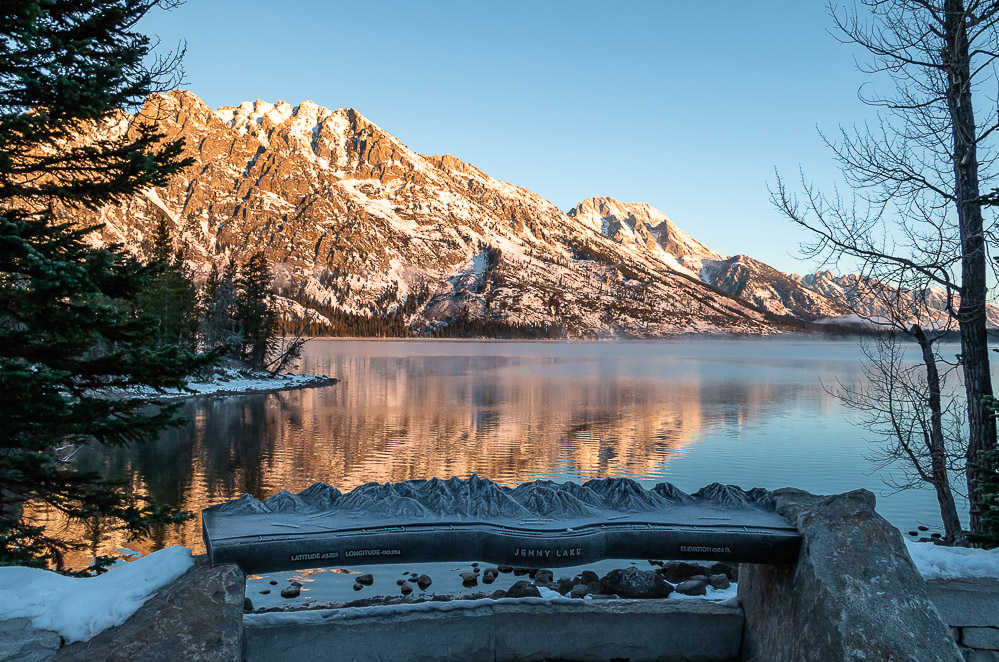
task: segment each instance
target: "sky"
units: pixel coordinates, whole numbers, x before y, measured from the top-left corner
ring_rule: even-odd
[[[415,151],[426,154],[452,154],[496,178],[533,190],[566,211],[589,196],[610,196],[626,202],[647,202],[667,214],[680,228],[719,253],[750,255],[785,272],[806,273],[817,265],[800,260],[798,243],[809,237],[774,209],[766,186],[775,182],[775,174],[829,186],[836,178],[836,166],[818,133],[862,123],[874,113],[857,98],[860,86],[871,79],[858,71],[854,58],[863,54],[830,35],[831,19],[822,0],[719,0],[709,3],[672,1],[419,1],[191,0],[170,12],[153,11],[139,28],[160,39],[163,50],[186,42],[184,86],[214,108],[259,99],[297,104],[306,98],[329,108],[353,107]]]

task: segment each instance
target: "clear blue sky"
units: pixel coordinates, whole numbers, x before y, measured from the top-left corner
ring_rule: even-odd
[[[800,166],[818,183],[831,182],[837,171],[816,130],[861,123],[873,113],[856,98],[864,78],[855,68],[856,49],[839,44],[827,31],[831,23],[822,0],[591,2],[584,1],[342,2],[333,1],[191,0],[173,12],[154,12],[141,26],[169,46],[186,39],[186,86],[214,107],[258,99],[296,103],[308,98],[330,108],[353,107],[419,153],[455,155],[499,179],[532,189],[566,210],[587,197],[605,195],[629,202],[645,201],[661,209],[683,229],[722,254],[748,254],[785,271],[807,272],[810,268],[795,257],[801,234],[772,207],[766,188],[775,168],[795,180]]]

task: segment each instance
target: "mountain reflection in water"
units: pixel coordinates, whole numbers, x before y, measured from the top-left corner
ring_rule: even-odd
[[[263,499],[282,489],[300,491],[318,480],[346,491],[362,483],[477,474],[508,485],[539,478],[582,481],[597,477],[627,476],[651,486],[666,479],[689,491],[714,481],[771,488],[793,485],[822,493],[864,487],[878,491],[880,482],[862,456],[868,448],[838,402],[821,385],[859,379],[859,351],[853,342],[713,339],[646,343],[584,343],[416,342],[315,340],[308,345],[299,370],[327,374],[342,380],[336,386],[260,395],[193,400],[181,407],[187,426],[164,433],[159,441],[125,450],[93,449],[80,454],[80,467],[127,479],[136,491],[198,513],[204,507],[248,493]],[[169,544],[184,544],[201,551],[200,517],[183,525],[160,529],[151,541],[128,544],[117,532],[71,524],[72,535],[92,541],[92,550],[104,553],[124,546],[144,552]],[[913,508],[931,523],[934,517],[931,498],[895,504],[911,520]]]

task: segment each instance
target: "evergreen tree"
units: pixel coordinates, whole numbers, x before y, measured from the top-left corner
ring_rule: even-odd
[[[150,265],[153,270],[149,283],[141,294],[139,305],[142,311],[154,320],[158,329],[155,346],[178,344],[192,350],[196,344],[196,333],[198,324],[197,309],[198,298],[196,289],[184,262],[182,249],[173,249],[173,240],[166,217],[161,213],[157,226],[152,249]]]
[[[240,270],[239,287],[236,303],[236,317],[238,322],[241,341],[239,348],[239,358],[247,363],[255,370],[263,370],[266,366],[268,350],[278,332],[277,315],[272,303],[272,297],[270,289],[271,276],[265,255],[262,251],[254,254]]]
[[[140,537],[158,523],[175,522],[187,515],[174,507],[158,505],[95,473],[79,471],[68,459],[72,448],[84,444],[124,445],[147,440],[176,421],[171,407],[152,407],[141,397],[107,397],[108,390],[135,386],[182,387],[184,378],[213,358],[193,355],[176,344],[156,343],[158,328],[150,318],[140,314],[135,302],[157,272],[116,247],[94,248],[87,240],[93,229],[78,229],[71,223],[74,208],[97,208],[133,196],[145,188],[161,185],[188,163],[181,158],[182,143],[165,141],[148,122],[136,121],[127,134],[84,140],[97,121],[141,103],[161,78],[144,66],[151,42],[132,27],[158,0],[5,0],[0,19],[0,422],[0,564],[60,565],[62,552],[84,542],[59,539],[59,532],[48,532],[31,514],[49,507],[71,518],[101,517]]]

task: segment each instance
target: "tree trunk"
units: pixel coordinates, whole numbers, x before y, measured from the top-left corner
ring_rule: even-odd
[[[949,79],[947,97],[952,124],[954,152],[955,189],[962,250],[962,273],[961,300],[958,316],[962,349],[962,363],[967,399],[969,434],[967,457],[967,474],[970,505],[970,530],[977,533],[985,532],[981,517],[983,505],[980,484],[984,474],[981,468],[981,453],[996,447],[996,423],[986,405],[993,394],[987,343],[985,306],[987,294],[985,246],[979,188],[975,117],[972,104],[971,67],[964,0],[945,0],[945,44],[942,55]]]
[[[919,325],[913,325],[912,331],[922,351],[922,357],[926,370],[928,393],[927,399],[930,412],[930,429],[927,441],[931,459],[931,473],[932,483],[936,493],[941,516],[945,531],[945,540],[948,544],[966,546],[967,541],[961,525],[952,490],[949,484],[942,420],[941,385],[932,344]]]

